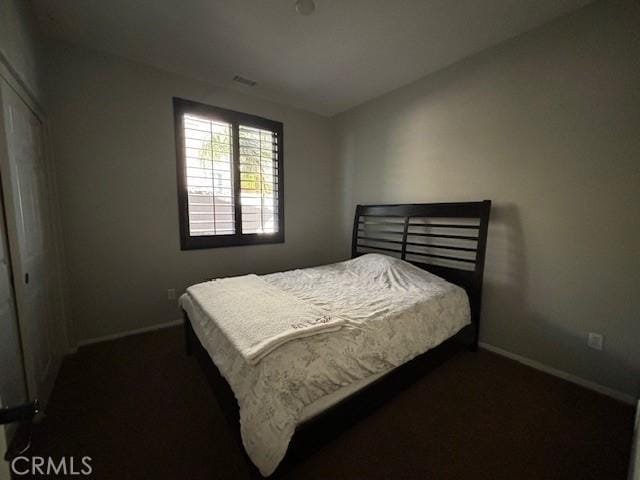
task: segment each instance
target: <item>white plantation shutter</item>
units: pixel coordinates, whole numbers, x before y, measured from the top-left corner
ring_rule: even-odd
[[[191,236],[214,235],[227,235],[235,233],[234,193],[233,187],[232,138],[232,128],[231,124],[185,114],[184,121],[185,155],[186,161],[186,178],[188,198],[189,232]]]
[[[181,246],[183,249],[284,242],[284,214],[282,196],[283,124],[272,120],[174,98],[180,215]]]
[[[277,136],[274,132],[240,125],[239,130],[240,199],[242,224],[242,233],[272,233],[278,231],[278,147]]]

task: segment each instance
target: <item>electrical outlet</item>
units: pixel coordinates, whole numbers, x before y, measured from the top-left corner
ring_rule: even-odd
[[[176,299],[176,290],[172,288],[171,288],[167,290],[167,299],[171,301]]]
[[[587,342],[589,347],[596,350],[602,350],[603,348],[603,335],[596,333],[590,332],[588,335],[588,342]]]

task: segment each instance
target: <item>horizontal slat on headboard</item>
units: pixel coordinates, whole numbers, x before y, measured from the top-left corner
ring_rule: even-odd
[[[474,202],[439,203],[419,204],[372,205],[359,205],[358,208],[361,209],[361,213],[370,216],[381,216],[386,217],[390,216],[407,217],[412,217],[417,216],[438,218],[439,217],[462,218],[481,218],[486,208],[485,202],[491,202],[487,200],[488,201]]]

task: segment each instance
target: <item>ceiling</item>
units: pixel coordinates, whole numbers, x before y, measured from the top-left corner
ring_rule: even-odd
[[[291,0],[32,0],[41,27],[47,35],[127,58],[186,76],[241,90],[284,104],[330,116],[418,79],[476,52],[545,23],[558,16],[587,4],[591,0],[316,0],[316,12],[308,16],[298,15]],[[256,87],[235,85],[231,80],[235,74],[257,81]]]

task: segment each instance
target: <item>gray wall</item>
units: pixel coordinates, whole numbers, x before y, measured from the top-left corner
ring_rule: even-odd
[[[481,340],[628,394],[640,394],[640,6],[635,2],[600,2],[345,113],[338,118],[344,199],[342,247],[347,245],[355,203],[454,201],[492,199],[494,203],[489,239]],[[601,353],[587,348],[586,339],[589,331],[605,334],[605,348]]]
[[[149,67],[64,44],[51,43],[47,56],[47,107],[52,125],[71,294],[71,310],[80,340],[127,331],[178,319],[180,315],[175,303],[167,300],[167,288],[175,288],[180,292],[191,284],[211,278],[255,272],[261,273],[325,263],[336,259],[339,246],[335,179],[337,175],[333,135],[328,119],[199,82],[189,80]],[[173,95],[270,118],[284,123],[285,151],[285,205],[286,243],[282,244],[185,251],[180,251],[179,240],[174,134],[172,101]]]

